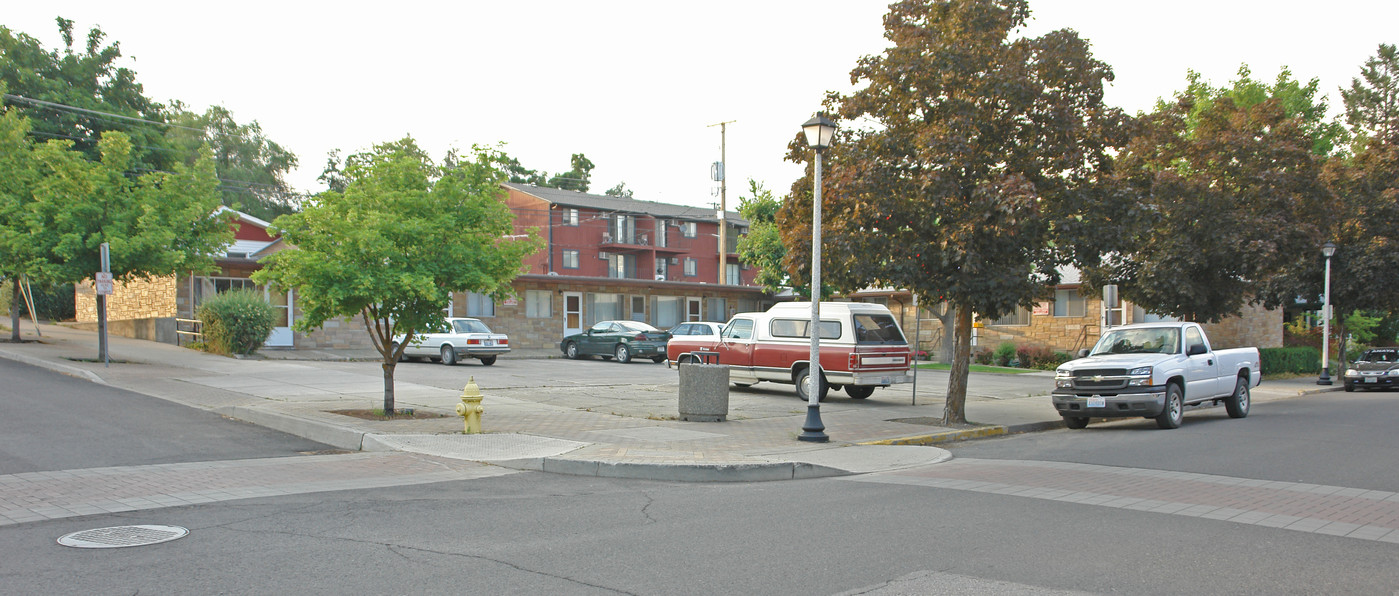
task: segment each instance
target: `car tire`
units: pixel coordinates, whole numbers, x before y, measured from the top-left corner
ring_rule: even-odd
[[[578,347],[575,342],[568,342],[565,346],[565,354],[568,359],[578,360],[580,356]]]
[[[400,346],[397,342],[391,343],[391,353],[397,352]],[[400,354],[398,358],[397,357],[397,362],[402,362],[407,361],[406,355]]]
[[[1344,386],[1344,391],[1348,392],[1352,392],[1356,389],[1355,388],[1354,384],[1350,383],[1345,383]]]
[[[875,386],[866,386],[846,385],[844,388],[845,392],[853,399],[865,399],[871,396],[876,388]]]
[[[1170,383],[1167,387],[1165,408],[1155,419],[1159,428],[1164,429],[1175,429],[1181,425],[1183,418],[1183,392],[1178,383]]]
[[[491,356],[484,356],[479,358],[482,365],[488,366],[493,365],[496,361],[498,357],[493,355]]]
[[[1251,395],[1249,389],[1247,377],[1240,376],[1237,380],[1235,389],[1233,394],[1225,400],[1225,407],[1228,414],[1231,418],[1243,418],[1247,416],[1249,412],[1251,404]]]
[[[657,356],[652,358],[653,363],[660,363],[666,360],[666,356]]]
[[[800,370],[795,377],[797,396],[804,401],[810,402],[810,398],[808,389],[809,385],[809,367]],[[829,393],[830,386],[823,377],[819,380],[818,402],[824,402]]]
[[[441,360],[442,364],[450,366],[457,364],[457,356],[454,348],[448,344],[441,347]]]
[[[1087,427],[1089,423],[1089,417],[1064,417],[1063,420],[1066,427],[1070,429],[1083,429]]]
[[[631,354],[629,348],[626,344],[618,344],[614,349],[614,353],[616,360],[620,363],[625,364],[631,362]]]

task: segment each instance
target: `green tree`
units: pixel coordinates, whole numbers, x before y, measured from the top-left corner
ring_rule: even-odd
[[[777,215],[782,203],[773,196],[772,192],[750,177],[748,195],[740,197],[738,211],[749,223],[748,232],[737,240],[737,250],[740,260],[759,269],[754,281],[772,294],[791,287],[792,283],[783,263],[787,250],[782,243],[780,230],[777,223]]]
[[[273,224],[296,249],[283,251],[264,259],[266,267],[252,276],[258,282],[297,290],[303,315],[295,324],[300,331],[310,331],[337,317],[361,317],[376,349],[383,355],[384,411],[394,412],[393,374],[404,347],[394,343],[395,336],[404,335],[408,344],[416,333],[440,324],[453,291],[503,295],[510,291],[510,283],[521,271],[523,259],[543,246],[532,232],[529,240],[512,239],[513,215],[504,203],[500,186],[506,177],[498,167],[500,154],[477,146],[468,161],[450,155],[443,166],[432,162],[410,137],[347,157],[344,170],[345,190],[322,192],[298,213],[281,216]]]
[[[1359,78],[1353,78],[1350,89],[1340,89],[1346,109],[1347,120],[1356,136],[1377,138],[1391,145],[1399,145],[1399,51],[1394,44],[1380,44],[1375,56],[1366,60]]]
[[[219,200],[212,159],[207,150],[191,168],[175,163],[172,173],[158,172],[137,175],[132,172],[134,157],[130,139],[121,132],[106,132],[98,145],[101,161],[91,162],[66,139],[32,145],[28,139],[28,121],[9,111],[0,120],[3,170],[0,174],[0,272],[10,275],[27,275],[46,285],[68,283],[89,279],[100,269],[100,244],[109,243],[111,272],[118,282],[169,275],[186,271],[204,272],[214,268],[213,255],[232,241],[231,218],[215,215]]]
[[[633,198],[633,190],[626,188],[625,182],[621,182],[604,192],[605,195],[623,198]]]
[[[561,173],[550,177],[546,185],[550,187],[581,192],[587,192],[590,184],[591,171],[595,168],[594,164],[581,153],[572,155],[570,162],[572,167],[570,171]]]
[[[207,144],[212,149],[217,173],[222,183],[221,188],[224,204],[259,218],[270,221],[279,215],[290,213],[299,208],[300,196],[286,181],[286,175],[299,163],[293,153],[267,138],[258,122],[239,124],[234,120],[230,111],[221,106],[212,106],[202,114],[189,111],[183,103],[176,101],[171,104],[171,122],[177,125],[168,129],[166,138],[186,156],[189,164],[198,157],[200,147]]]
[[[1283,66],[1272,85],[1251,78],[1251,71],[1245,63],[1237,71],[1238,78],[1225,87],[1214,87],[1202,79],[1197,72],[1190,71],[1187,76],[1188,85],[1182,95],[1191,98],[1191,107],[1185,123],[1187,134],[1193,132],[1203,115],[1213,110],[1216,101],[1227,99],[1238,109],[1247,110],[1261,103],[1276,102],[1286,118],[1295,119],[1295,124],[1312,142],[1312,153],[1321,156],[1329,155],[1346,140],[1347,132],[1339,122],[1327,120],[1328,104],[1324,95],[1318,96],[1319,79],[1314,78],[1304,85],[1293,77],[1291,70]],[[1170,105],[1163,101],[1158,103],[1157,111],[1170,109]]]
[[[0,26],[0,81],[8,86],[5,103],[19,108],[31,121],[31,134],[43,140],[68,140],[91,161],[100,161],[99,139],[108,131],[119,131],[127,135],[132,145],[131,163],[135,171],[170,170],[173,164],[181,162],[185,156],[168,145],[164,137],[167,127],[162,105],[146,97],[134,71],[118,64],[122,56],[119,43],[104,44],[105,34],[98,26],[89,31],[83,48],[75,50],[74,22],[60,17],[56,19],[65,46],[62,50],[46,50],[34,37]]]
[[[881,55],[863,57],[850,76],[861,89],[849,95],[828,97],[827,105],[847,123],[872,119],[874,127],[844,130],[828,152],[829,176],[824,193],[823,252],[831,285],[849,291],[873,285],[909,288],[927,305],[947,300],[955,306],[954,355],[943,419],[950,423],[964,422],[973,312],[990,319],[1042,300],[1058,278],[1056,266],[1078,254],[1098,254],[1097,242],[1110,235],[1100,221],[1112,216],[1092,184],[1111,164],[1111,149],[1119,143],[1124,115],[1102,103],[1103,86],[1114,77],[1109,67],[1091,56],[1087,42],[1065,29],[1034,38],[1013,38],[1030,14],[1025,0],[906,0],[892,4],[884,22],[891,47]],[[798,180],[778,216],[793,280],[808,276],[811,180]],[[789,159],[809,161],[810,151],[799,138],[790,147]]]

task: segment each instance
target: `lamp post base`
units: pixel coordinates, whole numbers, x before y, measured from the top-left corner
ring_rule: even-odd
[[[806,419],[802,428],[804,432],[797,437],[799,441],[814,442],[829,442],[829,437],[824,432],[825,428],[821,420],[819,410],[819,405],[808,404]]]
[[[1329,374],[1329,367],[1324,367],[1321,373],[1319,378],[1316,382],[1317,385],[1324,385],[1328,386],[1333,384]]]

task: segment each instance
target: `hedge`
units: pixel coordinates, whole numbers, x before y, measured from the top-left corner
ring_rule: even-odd
[[[274,326],[275,312],[262,293],[250,290],[241,290],[221,293],[205,301],[198,309],[197,318],[202,322],[203,342],[215,353],[244,355],[252,353],[266,341]]]
[[[1284,347],[1280,348],[1266,348],[1260,349],[1261,361],[1261,372],[1265,374],[1288,373],[1318,373],[1321,369],[1321,355],[1319,349],[1312,347]]]

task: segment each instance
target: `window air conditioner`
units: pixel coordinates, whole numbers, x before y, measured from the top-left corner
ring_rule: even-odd
[[[612,243],[612,237],[610,233],[603,233],[602,238],[602,244],[608,244]]]
[[[608,253],[603,251],[599,251],[598,254],[598,259],[601,260],[607,260],[609,257]]]
[[[677,265],[681,262],[680,261],[678,257],[670,257],[669,260],[669,264],[673,265]]]

